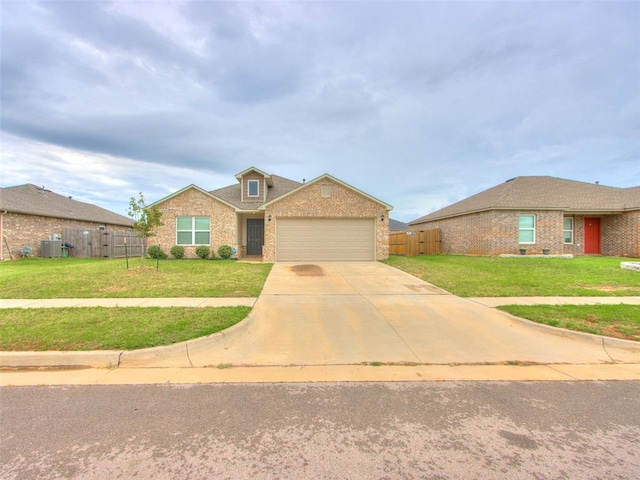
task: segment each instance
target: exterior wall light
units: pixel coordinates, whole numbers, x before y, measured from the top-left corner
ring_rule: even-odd
[[[382,222],[383,222],[385,218],[383,213],[382,215],[381,213],[380,220]]]
[[[270,214],[267,215],[267,220],[270,222],[272,219],[272,215]]]

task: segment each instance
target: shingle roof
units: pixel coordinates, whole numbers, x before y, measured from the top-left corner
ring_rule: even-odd
[[[242,210],[257,210],[260,206],[281,196],[303,185],[303,184],[283,177],[271,174],[272,187],[268,188],[266,202],[256,201],[249,202],[247,201],[241,201],[241,185],[237,184],[211,191],[208,193]]]
[[[408,228],[408,224],[394,219],[389,218],[389,230],[392,231],[398,231],[407,230]]]
[[[32,184],[26,184],[18,186],[0,188],[0,210],[9,212],[85,221],[116,225],[132,226],[133,220],[129,218],[91,204],[80,202],[37,186]]]
[[[513,179],[410,222],[409,225],[482,211],[491,210],[519,209],[526,210],[558,210],[574,212],[620,212],[640,208],[640,187],[622,188],[606,186],[546,176],[522,176]]]

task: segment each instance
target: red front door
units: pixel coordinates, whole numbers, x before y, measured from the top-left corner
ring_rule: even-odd
[[[601,254],[600,231],[600,219],[595,217],[585,217],[584,222],[584,254]]]

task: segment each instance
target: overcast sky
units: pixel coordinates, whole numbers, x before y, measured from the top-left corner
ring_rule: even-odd
[[[395,207],[390,217],[406,222],[519,175],[548,175],[621,187],[640,185],[640,2],[385,2],[343,1],[339,2],[87,1],[1,1],[1,123],[2,187],[30,183],[127,215],[128,198],[142,192],[150,203],[192,183],[210,191],[236,182],[234,175],[251,166],[301,182],[328,173]]]

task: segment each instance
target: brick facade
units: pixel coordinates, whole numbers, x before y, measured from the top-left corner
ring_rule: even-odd
[[[316,182],[311,183],[294,193],[274,202],[266,207],[265,214],[267,220],[271,214],[272,221],[265,221],[265,243],[263,251],[263,257],[266,262],[275,262],[276,242],[276,227],[278,218],[286,217],[323,218],[369,218],[376,219],[376,259],[381,260],[387,258],[389,248],[388,244],[389,222],[387,209],[381,204],[343,185],[328,178],[324,178]],[[323,197],[323,187],[329,190],[328,197]],[[384,220],[380,220],[383,216]]]
[[[238,247],[236,223],[236,212],[233,208],[194,188],[190,188],[162,202],[159,206],[163,213],[162,218],[164,225],[155,230],[156,236],[149,238],[149,245],[158,244],[167,255],[172,247],[177,244],[176,220],[178,216],[201,216],[210,218],[211,233],[209,246],[214,253],[220,245],[228,245],[234,248]],[[183,245],[185,249],[185,258],[197,258],[195,252],[196,246]]]
[[[523,214],[534,214],[536,218],[536,236],[535,243],[526,245],[530,253],[541,254],[543,249],[549,249],[551,254],[569,254],[580,255],[584,253],[584,216],[566,214],[560,211],[490,210],[483,212],[475,213],[411,225],[411,230],[421,230],[440,228],[442,233],[441,251],[444,253],[482,255],[515,254],[519,252],[518,233],[518,215]],[[602,255],[640,257],[640,210],[614,215],[601,215],[601,251]],[[565,216],[574,218],[574,238],[572,244],[563,244],[563,221]]]
[[[15,259],[20,257],[19,253],[25,245],[32,247],[32,256],[41,256],[41,241],[50,239],[51,235],[56,234],[60,235],[64,228],[68,228],[84,230],[96,230],[103,225],[107,231],[122,232],[127,232],[132,229],[126,226],[42,216],[8,212],[2,214],[1,228],[2,244],[2,260],[10,260],[7,245]]]
[[[602,255],[617,256],[640,257],[640,210],[619,215],[601,216],[602,248]]]
[[[149,239],[149,244],[159,244],[166,253],[176,244],[176,217],[181,216],[205,216],[211,218],[211,241],[210,248],[215,252],[220,245],[226,244],[236,248],[238,258],[245,256],[247,239],[246,224],[248,218],[264,218],[264,233],[263,262],[274,262],[276,249],[276,227],[278,218],[289,217],[296,218],[370,218],[375,220],[376,230],[376,259],[388,258],[388,235],[389,223],[387,206],[328,177],[323,177],[317,181],[311,182],[294,192],[283,196],[265,205],[265,209],[249,212],[236,209],[196,187],[191,187],[160,201],[157,205],[163,213],[162,219],[164,225],[156,230],[156,236]],[[241,178],[243,188],[247,186],[247,179],[265,179],[251,172]],[[195,246],[185,246],[185,257],[195,257]],[[260,188],[266,188],[266,184],[261,181]]]

